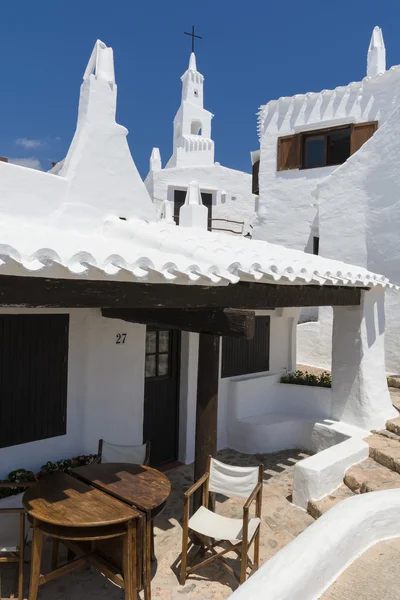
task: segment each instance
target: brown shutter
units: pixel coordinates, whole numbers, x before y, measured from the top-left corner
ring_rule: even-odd
[[[255,334],[252,340],[224,336],[222,346],[221,378],[268,371],[269,370],[270,352],[270,316],[265,317],[256,317],[255,322]]]
[[[360,123],[354,124],[353,127],[351,137],[351,155],[361,148],[364,143],[369,139],[370,139],[378,127],[378,121],[371,121],[373,122]]]
[[[64,314],[40,314],[10,315],[0,315],[0,448],[66,435],[67,395],[68,363],[68,338],[69,316]]]
[[[260,160],[258,160],[253,164],[252,169],[252,193],[258,195],[259,193],[259,172]]]
[[[278,154],[277,167],[278,171],[301,168],[301,138],[300,134],[278,137]]]

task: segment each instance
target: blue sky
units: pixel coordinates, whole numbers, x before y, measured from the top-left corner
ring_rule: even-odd
[[[388,66],[400,63],[400,4],[392,0],[337,0],[330,2],[323,0],[252,2],[240,0],[154,0],[150,1],[118,0],[43,0],[33,3],[23,0],[2,3],[0,27],[1,81],[0,155],[27,160],[48,169],[51,162],[64,158],[75,129],[79,86],[95,40],[99,38],[114,49],[115,66],[118,89],[118,121],[129,129],[128,141],[135,161],[143,177],[147,175],[149,155],[153,146],[160,147],[163,164],[169,159],[172,143],[172,121],[180,101],[180,76],[187,67],[190,51],[190,38],[182,34],[193,26],[204,39],[198,42],[196,51],[198,68],[205,76],[205,107],[213,113],[213,138],[216,144],[216,160],[229,167],[250,171],[249,151],[257,147],[256,116],[258,106],[273,98],[329,88],[365,77],[367,49],[373,26],[381,25],[386,45]]]

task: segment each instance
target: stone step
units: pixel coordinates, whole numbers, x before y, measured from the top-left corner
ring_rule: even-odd
[[[396,376],[389,376],[387,379],[388,387],[391,388],[400,388],[400,377]]]
[[[400,412],[400,389],[398,388],[390,387],[389,390],[393,406]]]
[[[384,430],[373,430],[372,433],[382,436],[386,438],[395,440],[399,442],[400,442],[400,435],[398,435],[387,429],[382,429]]]
[[[307,510],[310,515],[315,519],[317,519],[330,509],[341,501],[355,495],[346,485],[342,485],[330,494],[326,496],[320,500],[313,500],[308,502]]]
[[[396,488],[400,488],[400,475],[375,461],[370,457],[360,463],[350,468],[346,473],[344,479],[345,484],[355,493],[366,493],[376,491]]]
[[[377,434],[374,434],[364,439],[369,445],[369,456],[382,465],[393,471],[400,473],[400,444],[395,440],[389,439]]]
[[[400,422],[400,417],[398,417],[387,421],[386,425],[386,429],[392,433],[397,435],[397,436],[400,436]],[[400,437],[399,437],[399,441],[400,439]]]

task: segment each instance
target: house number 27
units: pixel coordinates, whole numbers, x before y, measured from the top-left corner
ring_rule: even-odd
[[[127,335],[126,333],[117,333],[116,336],[116,344],[125,344],[126,339]]]

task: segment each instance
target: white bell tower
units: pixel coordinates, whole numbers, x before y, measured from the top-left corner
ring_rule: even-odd
[[[182,99],[181,104],[176,114],[174,122],[173,153],[165,168],[196,166],[209,166],[214,164],[214,143],[211,137],[211,120],[213,115],[203,107],[203,86],[204,78],[202,74],[197,71],[195,55],[193,51],[190,56],[189,67],[181,78],[182,82]]]

